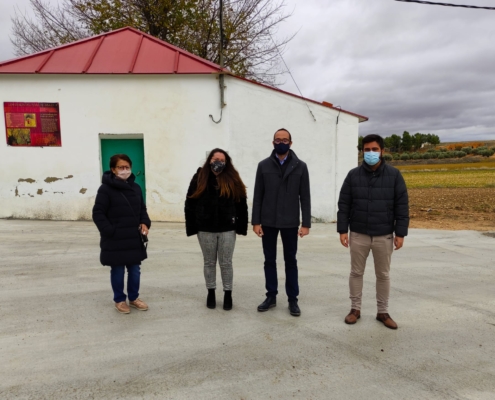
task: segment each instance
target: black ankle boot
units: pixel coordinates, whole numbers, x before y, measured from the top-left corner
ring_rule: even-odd
[[[209,309],[215,309],[216,307],[216,302],[215,289],[208,289],[208,293],[206,305]]]
[[[231,310],[233,306],[232,301],[232,291],[224,291],[224,296],[223,309],[226,310]]]

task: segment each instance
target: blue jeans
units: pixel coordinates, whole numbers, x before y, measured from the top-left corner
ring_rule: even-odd
[[[283,245],[283,250],[285,263],[286,285],[285,283],[286,292],[289,301],[297,300],[299,294],[297,261],[296,257],[298,240],[298,228],[277,228],[262,226],[263,231],[262,242],[265,259],[264,268],[266,284],[267,296],[275,298],[278,293],[278,284],[276,258],[277,254],[277,243],[278,233],[280,232]]]
[[[111,283],[114,294],[114,302],[118,303],[121,302],[126,301],[126,295],[124,292],[124,283],[125,269],[127,266],[128,275],[127,286],[128,296],[130,301],[134,301],[139,297],[140,275],[140,265],[122,265],[120,266],[112,266],[110,274],[111,279]]]

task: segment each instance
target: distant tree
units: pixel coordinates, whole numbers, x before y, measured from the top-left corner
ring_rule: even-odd
[[[389,140],[389,147],[395,149],[395,151],[399,151],[401,147],[402,140],[400,136],[399,135],[393,134],[388,138]]]
[[[439,136],[434,134],[427,134],[426,137],[426,141],[432,145],[439,145],[441,142]]]
[[[32,18],[18,10],[12,18],[12,32],[11,39],[17,55],[29,54],[67,43],[127,26],[133,27],[215,63],[220,64],[219,43],[219,0],[59,0],[55,7],[45,0],[29,0],[34,17]],[[285,0],[224,0],[224,27],[223,44],[224,66],[235,74],[270,84],[276,84],[276,78],[284,72],[281,68],[279,54],[293,37],[280,38],[274,35],[280,26],[291,14],[286,12]]]
[[[419,150],[421,148],[422,144],[426,142],[426,135],[420,133],[416,133],[416,134],[412,136],[412,142],[415,149],[415,150]]]
[[[405,151],[410,151],[412,147],[413,143],[412,137],[411,136],[409,132],[405,131],[404,130],[402,137],[402,149]]]
[[[363,136],[359,136],[358,139],[358,150],[360,153],[363,149]]]

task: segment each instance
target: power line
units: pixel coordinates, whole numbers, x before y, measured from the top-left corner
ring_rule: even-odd
[[[495,10],[495,7],[472,6],[468,5],[463,5],[447,3],[443,3],[427,1],[417,0],[395,0],[395,1],[411,3],[416,3],[430,5],[436,5],[452,7],[468,8],[473,9],[474,9]]]
[[[300,94],[300,95],[303,99],[309,111],[315,122],[316,122],[316,119],[308,104],[307,103],[305,98],[302,93],[293,76],[284,59],[282,55],[271,34],[269,34],[274,46],[277,50],[278,54],[286,68],[286,69],[293,81]]]

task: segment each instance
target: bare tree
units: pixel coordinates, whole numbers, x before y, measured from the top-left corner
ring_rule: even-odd
[[[63,0],[58,6],[52,6],[43,0],[29,0],[34,13],[34,18],[29,18],[18,9],[12,19],[13,24],[11,40],[18,55],[28,54],[87,37],[127,26],[132,26],[213,62],[219,63],[219,43],[220,29],[218,21],[219,0]],[[279,76],[284,72],[281,68],[280,57],[286,45],[293,37],[280,38],[275,36],[280,25],[290,17],[291,13],[286,11],[285,0],[224,0],[224,33],[223,42],[225,66],[235,74],[270,84],[275,84]]]

